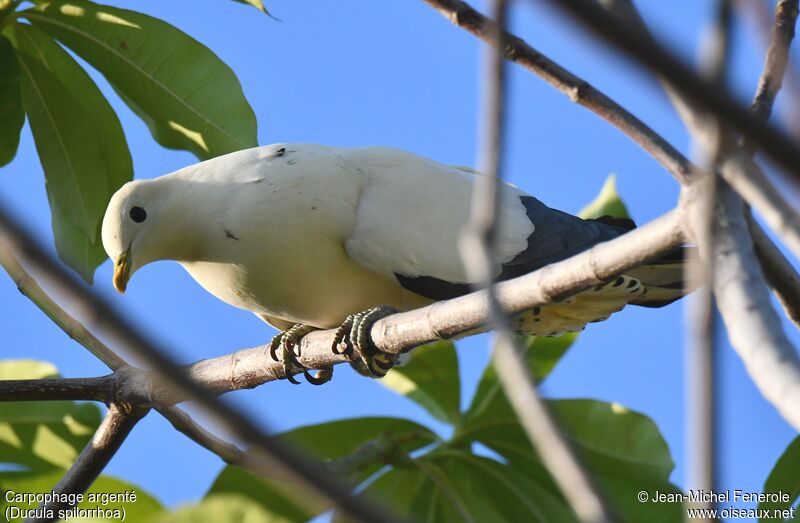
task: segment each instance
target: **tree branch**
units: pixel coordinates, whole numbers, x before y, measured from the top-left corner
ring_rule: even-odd
[[[786,336],[777,315],[773,310],[755,258],[741,199],[724,183],[720,183],[718,201],[715,211],[719,233],[714,253],[703,253],[705,259],[712,260],[715,266],[714,291],[719,309],[727,328],[731,343],[741,358],[754,382],[765,397],[795,429],[800,430],[800,358]],[[690,202],[687,206],[687,212],[696,212]]]
[[[108,403],[112,400],[115,381],[114,375],[92,378],[58,378],[11,380],[0,380],[0,402],[9,401],[48,401],[71,400],[93,400]]]
[[[772,28],[770,42],[754,99],[751,105],[751,112],[758,118],[765,120],[769,119],[776,96],[782,85],[788,61],[790,45],[795,35],[795,26],[798,14],[798,0],[778,0],[775,9],[775,21]],[[745,148],[751,152],[755,152],[755,144],[748,140],[745,144]]]
[[[63,499],[58,499],[63,495],[84,493],[101,473],[122,444],[138,421],[147,413],[147,409],[124,408],[116,404],[111,404],[105,417],[92,439],[82,451],[73,465],[53,489],[56,499],[42,504],[38,513],[44,514],[51,510],[54,517],[39,517],[26,520],[26,523],[47,523],[58,520],[58,511],[68,509],[73,505]]]
[[[582,290],[604,282],[628,269],[640,265],[673,249],[683,242],[680,212],[673,211],[612,241],[602,243],[567,260],[555,263],[529,274],[496,285],[499,304],[508,312],[515,313],[564,299]],[[484,293],[477,292],[382,319],[373,325],[370,333],[376,346],[384,352],[400,353],[437,340],[450,339],[485,326],[489,314]],[[285,377],[282,364],[271,359],[268,354],[268,344],[213,358],[199,361],[182,369],[194,384],[202,385],[215,394],[254,387]],[[113,374],[114,385],[113,400],[156,407],[168,406],[186,399],[186,393],[177,393],[152,372],[125,366]],[[312,332],[304,337],[299,346],[301,363],[310,368],[320,368],[348,361],[347,356],[332,353],[334,330]],[[82,331],[89,331],[72,317],[70,322],[61,317],[58,324],[77,323]],[[58,314],[69,315],[58,306]]]
[[[787,202],[761,170],[748,155],[741,151],[734,151],[727,155],[719,167],[719,171],[722,176],[763,218],[767,224],[786,245],[796,257],[800,260],[800,215],[794,207]]]

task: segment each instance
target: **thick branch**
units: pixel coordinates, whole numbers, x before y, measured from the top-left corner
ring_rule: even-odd
[[[794,207],[788,203],[768,179],[760,168],[746,155],[741,152],[733,152],[726,157],[719,167],[719,172],[723,177],[763,218],[767,224],[787,246],[798,259],[800,259],[800,215]]]
[[[772,308],[759,266],[754,256],[753,245],[749,235],[742,200],[724,183],[720,183],[718,203],[715,212],[719,228],[719,233],[712,258],[715,266],[714,291],[719,309],[728,331],[731,343],[741,358],[751,377],[766,399],[772,403],[782,415],[795,429],[800,430],[800,358],[784,333],[779,317]],[[690,204],[688,212],[695,212]]]
[[[572,258],[556,263],[524,276],[496,284],[498,303],[509,313],[519,312],[564,299],[582,290],[604,282],[625,271],[672,250],[683,242],[680,212],[673,211],[612,241],[602,243]],[[424,344],[443,339],[449,339],[485,327],[489,313],[485,292],[477,292],[451,300],[435,303],[427,307],[396,314],[378,321],[372,326],[371,335],[376,346],[385,352],[402,353]],[[215,394],[250,388],[285,377],[282,364],[271,359],[268,353],[268,345],[264,345],[205,360],[183,367],[186,376],[194,383]],[[177,391],[152,372],[124,366],[112,375],[114,383],[112,400],[145,406],[164,407],[186,400],[186,394]],[[335,330],[311,332],[301,340],[299,361],[309,368],[327,367],[348,361],[346,356],[334,353],[331,349]],[[176,425],[186,425],[177,413],[166,409],[161,412]],[[202,445],[213,447],[214,442],[206,441]]]
[[[60,497],[70,494],[84,493],[101,473],[127,437],[131,430],[147,411],[123,409],[112,403],[103,421],[90,441],[80,454],[75,462],[53,489],[54,499],[41,505],[39,513],[44,514],[51,510],[54,517],[45,517],[29,519],[25,523],[47,523],[58,520],[58,511],[70,508],[73,505]]]
[[[0,402],[7,401],[47,401],[70,400],[91,400],[109,403],[112,400],[115,378],[112,374],[104,377],[86,378],[51,378],[41,379],[7,380],[0,381]]]
[[[679,212],[673,211],[654,221],[611,241],[600,244],[568,260],[553,264],[528,275],[497,284],[498,301],[507,312],[519,312],[565,298],[579,291],[608,280],[630,268],[663,254],[681,244],[682,238]],[[477,292],[451,300],[435,303],[427,307],[397,314],[380,320],[373,325],[371,335],[376,346],[385,352],[402,353],[420,345],[443,339],[449,339],[484,326],[489,314],[484,292]],[[187,368],[190,378],[218,393],[253,387],[284,377],[282,364],[274,361],[267,355],[267,346],[259,346],[219,357],[200,361]],[[347,362],[346,356],[334,354],[331,350],[335,330],[313,332],[305,336],[300,343],[300,362],[312,369]],[[151,385],[151,377],[141,370],[130,378],[128,393],[121,396],[130,399],[136,394],[145,394],[164,403],[182,400],[171,396],[168,392]]]

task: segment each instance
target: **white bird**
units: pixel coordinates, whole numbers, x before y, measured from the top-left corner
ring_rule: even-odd
[[[299,365],[291,348],[308,330],[345,326],[339,332],[357,343],[355,351],[373,375],[383,375],[394,361],[360,338],[370,323],[391,311],[412,309],[471,291],[458,246],[461,230],[468,220],[475,173],[465,168],[447,166],[407,152],[389,148],[339,148],[302,144],[278,144],[240,151],[193,165],[156,179],[128,182],[112,197],[103,221],[102,238],[105,250],[114,261],[113,285],[123,293],[131,276],[141,267],[156,260],[177,260],[202,287],[226,303],[252,312],[285,334],[275,338],[274,349],[280,345],[286,366]],[[634,226],[629,220],[612,219],[584,220],[549,207],[509,184],[501,185],[497,245],[498,279],[509,279],[565,258],[620,235]],[[685,294],[681,268],[683,256],[680,248],[675,253],[559,303],[536,308],[514,318],[517,330],[536,335],[551,335],[582,329],[586,323],[603,320],[626,305],[662,306]]]

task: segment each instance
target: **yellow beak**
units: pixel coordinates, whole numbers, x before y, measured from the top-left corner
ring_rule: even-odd
[[[130,277],[130,248],[120,254],[115,260],[114,263],[113,284],[115,288],[120,294],[124,294]]]

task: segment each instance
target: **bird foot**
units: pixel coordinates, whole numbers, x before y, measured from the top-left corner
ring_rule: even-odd
[[[309,368],[302,364],[298,359],[300,357],[299,348],[302,337],[317,329],[311,326],[298,323],[277,335],[271,340],[269,351],[274,361],[282,363],[286,378],[293,384],[301,384],[294,376],[296,369],[300,369],[308,382],[314,385],[321,385],[331,380],[334,368],[330,367],[318,370],[314,376],[309,372]]]
[[[352,368],[362,375],[373,378],[382,378],[398,360],[398,355],[386,353],[377,349],[371,339],[369,332],[371,327],[376,321],[398,312],[390,306],[379,306],[348,316],[336,331],[332,348],[333,352],[337,354],[345,354],[349,356]]]

